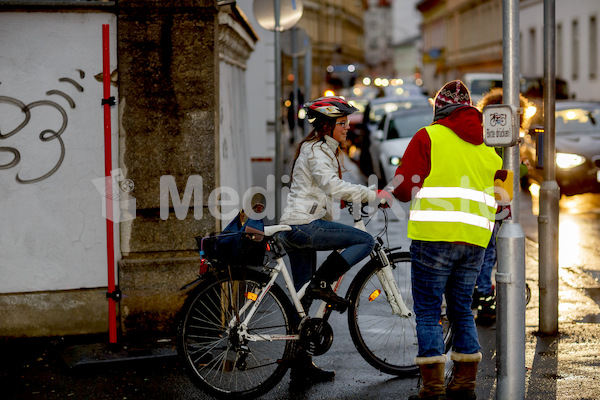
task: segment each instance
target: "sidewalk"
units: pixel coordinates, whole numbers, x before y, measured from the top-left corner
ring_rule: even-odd
[[[569,282],[566,271],[561,270],[559,281],[559,334],[555,337],[545,337],[536,335],[539,328],[539,295],[538,244],[528,238],[526,242],[526,280],[532,290],[531,301],[526,309],[526,350],[525,354],[527,371],[526,380],[526,399],[539,399],[584,400],[600,399],[600,377],[598,368],[600,364],[600,327],[597,317],[600,311],[599,305],[589,297],[585,291]]]
[[[600,364],[600,328],[597,317],[600,311],[598,304],[591,299],[579,285],[574,285],[566,279],[565,271],[561,270],[559,280],[559,335],[547,337],[538,335],[539,323],[539,257],[537,216],[532,213],[532,197],[527,193],[520,193],[520,222],[526,235],[525,254],[526,282],[531,290],[531,302],[526,306],[525,381],[526,400],[545,400],[549,399],[572,400],[585,400],[600,399],[600,376],[597,371]],[[478,398],[495,399],[497,387],[496,367],[497,352],[495,346],[484,353],[483,369],[478,377]],[[480,339],[488,334],[479,327]],[[495,337],[495,325],[489,329]]]

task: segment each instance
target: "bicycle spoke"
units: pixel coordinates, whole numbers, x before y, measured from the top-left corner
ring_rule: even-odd
[[[377,274],[382,265],[375,259],[363,269],[357,276],[351,286],[354,312],[349,315],[349,325],[352,338],[357,348],[366,361],[381,371],[395,375],[414,374],[417,370],[414,360],[418,349],[414,312],[410,317],[400,316],[394,313],[379,278],[385,279],[385,274]],[[387,284],[397,285],[398,289],[406,306],[412,310],[412,295],[410,285],[410,259],[407,253],[395,253],[389,255],[389,259],[395,266],[392,272],[396,282],[387,282]],[[371,295],[378,292],[377,296]]]

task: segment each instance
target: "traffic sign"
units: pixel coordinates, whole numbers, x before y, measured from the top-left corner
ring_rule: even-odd
[[[286,55],[290,57],[299,57],[304,56],[307,50],[310,45],[310,39],[306,31],[301,27],[295,26],[282,32],[281,37],[281,46],[282,52]]]
[[[510,147],[516,144],[519,138],[519,130],[518,115],[516,107],[512,105],[495,104],[484,107],[483,112],[484,141],[486,145],[493,147]]]
[[[303,5],[302,0],[254,0],[253,7],[254,14],[258,24],[263,28],[267,30],[273,31],[277,30],[281,32],[291,28],[296,25],[303,15]],[[275,1],[279,1],[279,18],[276,18],[275,11]]]

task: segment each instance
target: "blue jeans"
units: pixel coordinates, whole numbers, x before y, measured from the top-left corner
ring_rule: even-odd
[[[492,272],[497,260],[496,239],[502,221],[498,220],[495,224],[490,241],[487,248],[486,247],[483,263],[481,269],[476,281],[476,288],[478,293],[485,295],[492,294]]]
[[[475,354],[480,348],[476,327],[471,309],[472,296],[477,276],[482,263],[485,249],[478,246],[445,242],[430,242],[413,240],[411,246],[412,276],[412,287],[417,326],[417,335],[419,347],[418,356],[425,357],[438,356],[444,354],[443,329],[440,323],[441,317],[442,296],[446,294],[447,313],[453,332],[453,348],[455,352],[466,354]]]
[[[308,224],[298,225],[292,225],[292,231],[279,233],[279,239],[288,253],[290,261],[292,274],[296,290],[300,289],[305,283],[309,281],[316,270],[316,251],[346,249],[340,254],[351,267],[366,257],[373,250],[375,243],[374,238],[368,233],[347,225],[331,221],[316,220]]]

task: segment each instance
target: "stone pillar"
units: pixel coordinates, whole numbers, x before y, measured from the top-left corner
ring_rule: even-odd
[[[171,334],[175,332],[175,317],[183,302],[184,294],[179,288],[196,277],[199,259],[194,237],[218,230],[217,222],[208,211],[208,196],[219,183],[218,147],[219,127],[219,66],[217,2],[208,0],[120,0],[118,20],[118,60],[120,108],[119,150],[121,167],[125,176],[136,184],[132,195],[136,201],[136,218],[120,224],[122,258],[119,263],[119,286],[123,295],[120,305],[121,332],[132,337],[138,334]],[[203,184],[194,186],[194,198],[202,197],[202,217],[194,217],[194,199],[190,201],[185,219],[175,215],[172,201],[168,220],[161,219],[160,185],[162,176],[173,176],[179,192],[178,202],[183,199],[190,176],[200,176]]]

